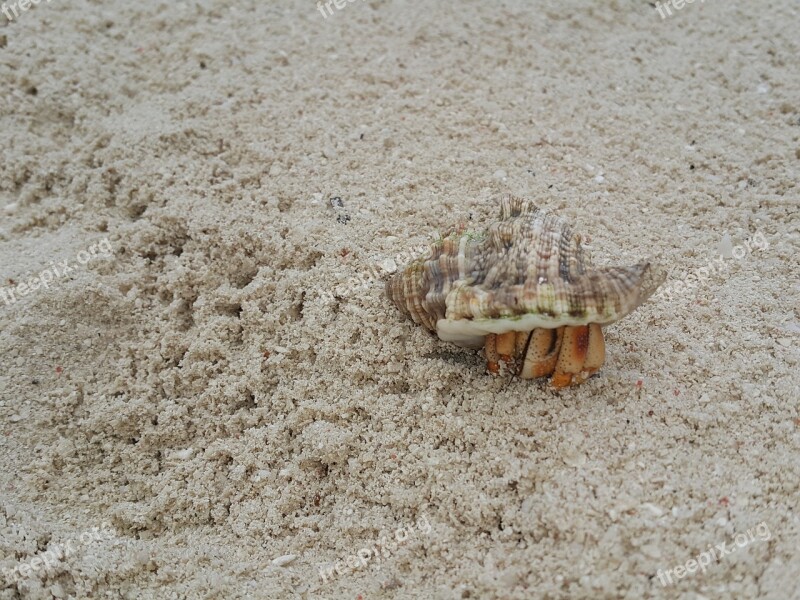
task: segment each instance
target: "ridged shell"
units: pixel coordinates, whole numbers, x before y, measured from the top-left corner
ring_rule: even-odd
[[[529,201],[511,196],[500,198],[500,220],[491,225],[483,235],[462,231],[452,231],[432,245],[430,257],[416,261],[387,281],[387,295],[401,311],[445,340],[468,346],[479,346],[486,334],[596,323],[603,325],[615,322],[631,312],[648,298],[664,280],[664,275],[646,262],[627,267],[591,268],[581,246],[581,239],[564,219],[541,210]]]

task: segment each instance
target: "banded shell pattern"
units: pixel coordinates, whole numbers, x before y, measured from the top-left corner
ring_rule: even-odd
[[[493,374],[499,371],[495,355],[513,372],[525,378],[553,374],[552,383],[557,387],[579,383],[598,369],[604,359],[604,349],[600,327],[621,319],[645,301],[664,280],[664,275],[645,261],[629,267],[592,268],[581,246],[581,238],[564,219],[541,210],[529,201],[511,196],[500,198],[500,220],[492,223],[483,235],[454,229],[432,245],[430,257],[415,261],[387,282],[387,295],[402,312],[446,341],[469,347],[486,346],[488,367]],[[561,361],[574,372],[566,374],[548,364]],[[588,354],[594,356],[593,363],[586,368]],[[565,356],[569,349],[575,356]],[[525,369],[526,362],[534,367]]]

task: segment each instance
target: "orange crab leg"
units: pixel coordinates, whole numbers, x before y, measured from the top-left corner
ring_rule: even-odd
[[[585,326],[565,327],[562,344],[551,383],[554,388],[561,388],[582,383],[598,370],[602,365],[605,359],[605,347],[601,327],[595,323]]]
[[[499,375],[499,358],[496,345],[497,335],[495,334],[487,334],[485,341],[485,355],[487,363],[487,370],[493,375]]]
[[[502,334],[498,334],[496,338],[496,349],[500,359],[502,361],[513,371],[514,369],[515,357],[515,343],[516,333],[512,331]]]
[[[485,341],[485,352],[488,371],[495,376],[500,373],[502,364],[506,365],[508,370],[524,379],[531,379],[551,375],[551,385],[555,388],[562,388],[582,383],[601,368],[605,360],[605,346],[601,326],[597,324],[591,324],[584,326],[567,326],[554,329],[539,328],[529,332],[511,332],[487,335]]]
[[[589,344],[583,370],[587,373],[587,378],[598,371],[605,362],[605,344],[601,326],[595,323],[589,324]]]
[[[531,332],[527,350],[520,372],[520,376],[525,379],[536,378],[552,374],[556,365],[562,341],[564,328],[556,329],[536,329]]]
[[[496,375],[500,373],[500,362],[505,363],[511,371],[515,371],[516,339],[516,333],[514,331],[501,334],[490,334],[486,336],[485,345],[485,351],[487,363],[487,368],[491,374]]]

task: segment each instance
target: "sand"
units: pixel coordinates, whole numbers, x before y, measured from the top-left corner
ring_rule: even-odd
[[[800,6],[790,0],[682,4],[662,19],[655,7],[641,0],[447,3],[356,1],[323,16],[312,2],[99,2],[52,0],[0,19],[0,292],[15,296],[0,306],[0,599],[29,598],[504,598],[800,598],[799,250],[800,96]],[[608,359],[601,373],[580,387],[555,393],[543,382],[489,377],[480,352],[445,344],[404,318],[383,296],[383,281],[440,232],[460,223],[480,229],[497,216],[493,197],[506,192],[524,196],[574,222],[588,236],[596,264],[632,264],[648,256],[668,270],[667,290],[606,331]]]

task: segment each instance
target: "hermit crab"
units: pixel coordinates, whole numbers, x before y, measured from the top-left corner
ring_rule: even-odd
[[[393,276],[386,284],[387,295],[400,311],[444,340],[466,347],[484,347],[488,371],[495,375],[507,371],[526,379],[550,376],[552,387],[561,388],[582,383],[601,368],[605,360],[605,346],[602,327],[621,319],[647,300],[664,280],[664,273],[644,261],[633,266],[592,268],[581,246],[581,238],[564,219],[539,209],[531,201],[511,196],[499,198],[500,220],[490,225],[484,233],[471,233],[462,228],[452,230],[432,245],[430,257],[415,261]]]

